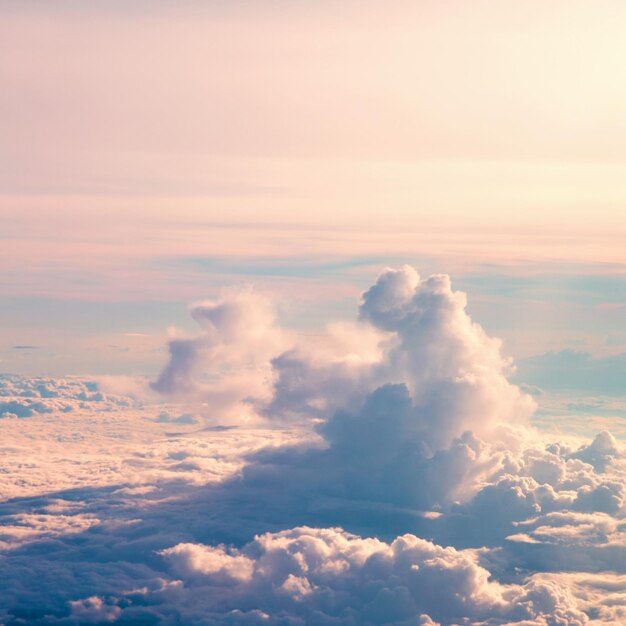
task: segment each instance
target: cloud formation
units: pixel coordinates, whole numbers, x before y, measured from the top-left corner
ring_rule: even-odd
[[[275,480],[279,493],[310,498],[313,493],[335,498],[366,501],[424,511],[469,499],[486,482],[507,474],[512,455],[523,445],[522,429],[534,406],[533,400],[505,378],[512,363],[501,355],[500,342],[489,337],[467,316],[465,295],[452,290],[448,276],[435,276],[422,280],[412,267],[385,270],[363,295],[359,313],[363,326],[353,327],[353,332],[369,338],[367,356],[339,359],[334,351],[300,346],[272,360],[276,373],[273,398],[263,411],[271,418],[310,413],[323,421],[315,428],[323,440],[319,448],[284,450],[259,456],[244,469],[244,480],[257,487]]]
[[[168,397],[191,399],[210,403],[212,411],[226,417],[242,420],[251,417],[251,406],[270,398],[274,376],[270,361],[272,356],[280,351],[282,343],[281,333],[276,326],[271,303],[264,297],[249,290],[235,293],[226,298],[213,302],[201,302],[190,306],[190,314],[203,330],[197,337],[172,336],[169,342],[169,362],[152,385],[153,389]]]
[[[289,342],[276,326],[271,304],[264,297],[249,291],[227,294],[220,300],[192,305],[191,316],[202,326],[202,333],[194,338],[174,337],[169,342],[170,360],[152,387],[170,397],[201,398],[209,402],[213,411],[232,413],[233,407],[251,406],[270,419],[301,417],[330,418],[338,409],[357,408],[373,390],[386,384],[406,384],[413,403],[428,422],[428,436],[435,447],[445,445],[468,429],[480,435],[499,425],[525,419],[535,407],[532,399],[507,381],[506,375],[511,368],[511,360],[502,356],[500,341],[489,337],[466,313],[466,295],[452,290],[449,277],[439,274],[422,280],[412,267],[386,269],[363,295],[359,311],[360,323],[331,326],[323,340]]]
[[[568,593],[554,585],[530,581],[523,585],[504,585],[490,580],[490,573],[478,564],[471,553],[440,547],[412,535],[402,535],[389,544],[375,539],[364,539],[336,529],[317,529],[302,527],[278,533],[261,535],[240,550],[184,544],[162,551],[173,571],[186,585],[179,590],[189,611],[186,619],[192,622],[211,617],[214,623],[383,624],[524,623],[582,626],[588,621]]]
[[[465,295],[453,290],[447,276],[420,277],[411,267],[385,270],[363,295],[355,323],[330,326],[326,335],[309,342],[277,327],[270,301],[247,290],[190,308],[202,331],[195,337],[171,337],[169,361],[153,386],[168,402],[144,405],[116,403],[87,383],[5,380],[5,402],[43,402],[50,412],[34,412],[28,420],[0,420],[11,441],[3,470],[8,499],[0,505],[3,521],[1,575],[10,580],[0,616],[7,624],[153,623],[170,624],[376,624],[565,626],[619,620],[619,611],[593,586],[610,584],[594,578],[610,570],[618,588],[625,571],[626,462],[620,443],[606,430],[590,441],[569,434],[556,438],[533,427],[533,399],[506,379],[513,369],[497,342],[467,316]],[[18,477],[29,484],[18,491],[16,461],[35,440],[56,469],[53,475],[40,459],[20,468]],[[71,445],[73,464],[59,464]],[[66,412],[52,402],[67,402],[74,410]]]
[[[48,377],[36,377],[28,378],[4,374],[0,374],[0,418],[22,418],[40,414],[66,413],[92,406],[92,403],[97,403],[98,408],[103,411],[109,411],[121,407],[132,407],[135,403],[130,397],[121,395],[104,393],[96,381],[73,378],[64,379]]]

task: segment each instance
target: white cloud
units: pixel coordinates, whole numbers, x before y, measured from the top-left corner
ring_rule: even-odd
[[[200,302],[190,307],[190,313],[203,330],[197,337],[185,337],[174,334],[169,342],[169,362],[152,386],[157,391],[167,396],[209,402],[213,413],[223,418],[229,417],[241,421],[254,415],[253,405],[270,399],[274,375],[270,359],[281,351],[282,339],[280,331],[275,325],[271,303],[262,296],[248,290],[229,294],[222,299],[214,302]]]
[[[25,418],[40,414],[66,413],[90,406],[95,402],[100,411],[108,411],[123,407],[132,407],[136,402],[130,397],[116,393],[104,393],[96,381],[73,378],[64,379],[47,377],[38,377],[26,378],[4,374],[0,374],[0,418]]]
[[[567,591],[552,583],[500,584],[490,579],[490,573],[478,564],[473,553],[438,546],[412,535],[402,535],[389,544],[375,539],[365,539],[337,529],[317,529],[303,527],[272,534],[264,534],[237,551],[216,547],[182,544],[161,552],[171,562],[174,573],[191,586],[181,589],[182,600],[189,609],[184,619],[193,622],[211,614],[215,623],[229,623],[225,617],[237,609],[245,612],[256,610],[268,615],[267,623],[366,624],[415,624],[418,615],[422,622],[503,624],[516,622],[579,625],[586,624],[587,620]]]
[[[1,419],[0,493],[5,556],[0,571],[10,582],[0,617],[7,623],[27,615],[31,623],[110,621],[207,624],[390,624],[574,625],[587,623],[589,616],[616,616],[604,600],[581,579],[557,578],[565,571],[591,574],[603,570],[625,571],[626,462],[621,445],[607,430],[590,442],[570,434],[544,433],[532,427],[533,400],[506,379],[513,365],[501,353],[501,346],[467,316],[465,295],[452,290],[448,277],[420,278],[411,267],[384,271],[362,298],[358,322],[330,326],[325,335],[306,341],[278,328],[269,301],[251,291],[231,292],[218,301],[194,305],[190,311],[203,330],[194,338],[171,338],[169,361],[154,386],[169,402],[142,404],[129,382],[1,378],[2,402],[43,406],[25,419]]]
[[[601,431],[588,446],[583,447],[572,455],[572,458],[577,458],[591,465],[596,469],[600,471],[605,470],[608,464],[615,458],[622,456],[618,450],[617,443],[612,434],[606,431]]]

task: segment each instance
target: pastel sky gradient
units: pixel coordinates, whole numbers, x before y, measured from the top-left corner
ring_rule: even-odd
[[[623,35],[626,8],[622,2],[303,2],[55,2],[3,1],[0,28],[0,230],[1,362],[3,369],[57,374],[106,369],[137,373],[159,369],[153,357],[169,324],[186,325],[185,305],[233,283],[255,282],[282,300],[289,323],[313,330],[325,314],[308,312],[310,302],[340,317],[352,314],[351,303],[372,274],[390,263],[410,261],[425,271],[447,271],[476,290],[476,317],[510,343],[509,351],[519,357],[584,341],[597,354],[615,351],[624,337],[620,323],[625,282],[626,190],[626,46]],[[40,351],[14,351],[13,345],[37,345]]]
[[[626,2],[613,0],[0,0],[0,625],[7,626],[85,626],[97,624],[172,626],[620,626],[626,619]]]

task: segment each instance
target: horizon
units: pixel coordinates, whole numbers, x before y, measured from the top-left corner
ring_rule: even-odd
[[[104,624],[426,626],[611,626],[626,622],[626,116],[626,5],[616,0],[372,2],[199,1],[159,2],[6,0],[0,4],[0,506],[0,622],[4,626]]]

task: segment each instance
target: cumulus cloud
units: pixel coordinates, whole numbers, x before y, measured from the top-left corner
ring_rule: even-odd
[[[362,321],[361,332],[370,348],[357,358],[339,360],[335,354],[325,360],[319,349],[311,357],[303,348],[280,355],[274,362],[277,378],[274,396],[269,413],[283,410],[329,417],[339,408],[355,407],[374,389],[386,384],[404,384],[414,405],[427,424],[429,444],[437,448],[446,445],[467,430],[483,435],[499,425],[525,420],[535,407],[533,400],[516,386],[509,383],[506,376],[512,365],[510,360],[502,356],[500,341],[489,337],[466,313],[466,295],[452,290],[449,277],[440,274],[422,280],[410,265],[396,270],[387,268],[378,278],[375,284],[363,294],[359,314]]]
[[[619,458],[621,454],[618,449],[617,442],[612,434],[606,431],[601,431],[594,439],[590,445],[581,447],[577,452],[571,454],[572,458],[577,458],[591,465],[598,471],[604,471],[614,458]]]
[[[209,402],[211,410],[222,417],[232,417],[239,420],[252,417],[254,405],[269,400],[274,379],[271,358],[281,350],[282,336],[275,323],[273,310],[269,299],[248,290],[229,294],[220,300],[196,303],[190,307],[190,314],[203,330],[197,337],[178,336],[174,333],[169,342],[169,361],[152,387],[165,396]]]
[[[397,340],[387,355],[386,374],[393,382],[404,382],[409,389],[415,405],[422,406],[429,419],[430,437],[435,446],[444,445],[468,429],[479,435],[486,432],[493,426],[528,416],[534,407],[533,401],[507,380],[505,376],[512,363],[501,355],[501,341],[489,337],[466,313],[466,294],[453,291],[447,275],[436,275],[422,281],[413,268],[406,266],[399,270],[387,270],[380,275],[375,285],[364,294],[360,310],[361,316],[370,321],[377,327],[395,334]]]
[[[487,483],[493,483],[509,473],[518,475],[524,462],[510,467],[524,443],[515,428],[523,426],[534,406],[532,399],[507,381],[506,375],[512,363],[502,356],[500,342],[488,336],[467,314],[465,294],[453,291],[448,276],[436,276],[422,280],[410,266],[398,270],[386,269],[363,295],[360,307],[361,326],[353,326],[351,331],[369,338],[358,357],[338,359],[336,340],[329,342],[332,348],[293,349],[272,360],[276,375],[271,401],[265,405],[265,415],[311,413],[321,420],[316,429],[321,438],[319,446],[258,455],[244,470],[243,486],[274,488],[283,497],[303,501],[313,497],[368,502],[426,512],[468,500]],[[535,471],[539,474],[541,461],[534,458]],[[543,473],[550,473],[549,460],[544,463]]]
[[[263,533],[240,548],[181,543],[159,551],[160,559],[144,570],[135,570],[139,585],[124,589],[107,586],[107,595],[93,595],[67,602],[66,609],[32,623],[96,623],[115,621],[131,623],[242,625],[248,624],[373,625],[446,625],[459,624],[547,626],[583,626],[589,621],[568,588],[553,580],[530,577],[519,582],[499,583],[480,562],[476,552],[440,546],[410,534],[405,534],[390,542],[356,536],[340,529],[298,527],[275,533]],[[119,582],[129,585],[126,573]]]
[[[119,607],[107,605],[102,599],[96,596],[92,596],[83,600],[75,601],[70,601],[71,613],[71,617],[83,623],[101,623],[112,622],[116,620],[122,612]]]
[[[491,338],[467,315],[465,294],[453,291],[448,276],[436,275],[423,280],[411,266],[396,269],[386,269],[363,295],[359,311],[360,323],[331,326],[323,339],[314,342],[292,341],[290,345],[276,326],[271,304],[263,297],[250,291],[225,294],[221,300],[193,305],[189,310],[202,329],[202,334],[192,338],[173,336],[169,343],[170,359],[152,388],[170,397],[203,399],[216,414],[248,415],[252,406],[271,419],[298,416],[327,418],[340,408],[357,408],[373,390],[386,384],[406,384],[413,403],[430,423],[428,430],[431,444],[437,447],[448,444],[467,429],[482,435],[497,425],[525,419],[535,407],[532,399],[507,381],[506,374],[511,368],[510,360],[502,356],[500,340]]]
[[[240,550],[191,544],[180,544],[160,552],[170,564],[171,570],[184,584],[178,588],[183,609],[182,620],[191,624],[205,620],[215,624],[265,623],[270,624],[451,624],[455,623],[584,625],[588,620],[569,593],[553,583],[528,581],[523,584],[501,584],[491,579],[489,573],[470,552],[441,547],[412,535],[402,535],[389,544],[373,538],[362,538],[335,528],[321,529],[300,527],[282,532],[258,536]]]
[[[0,374],[0,418],[23,418],[41,414],[65,413],[85,408],[93,403],[97,403],[100,410],[107,411],[116,409],[120,407],[129,407],[134,404],[134,400],[128,396],[104,393],[96,381],[76,378],[66,379],[47,377],[22,377],[5,374]]]
[[[0,617],[7,623],[85,623],[89,622],[223,624],[457,624],[578,625],[600,615],[616,615],[598,601],[583,599],[582,581],[557,577],[564,572],[623,571],[626,463],[620,443],[606,430],[589,442],[568,434],[557,439],[532,427],[533,398],[508,381],[513,369],[499,343],[468,317],[465,295],[452,289],[448,276],[420,277],[412,267],[385,270],[362,296],[357,321],[333,325],[312,341],[278,329],[270,301],[250,290],[226,293],[218,300],[194,305],[190,309],[201,330],[196,337],[171,336],[169,360],[152,387],[166,403],[140,405],[111,393],[115,386],[81,382],[4,379],[4,402],[42,403],[51,413],[33,411],[29,420],[1,420],[0,427],[12,436],[0,483],[14,499],[0,506],[5,519],[3,547],[21,574],[11,580],[11,594]],[[20,479],[28,485],[17,490],[16,462],[36,441],[46,453],[20,465]],[[62,462],[69,445],[73,446],[71,464]],[[224,422],[206,425],[207,414]],[[0,561],[0,576],[10,564]],[[24,593],[38,583],[26,602]],[[79,428],[88,414],[89,428]]]

